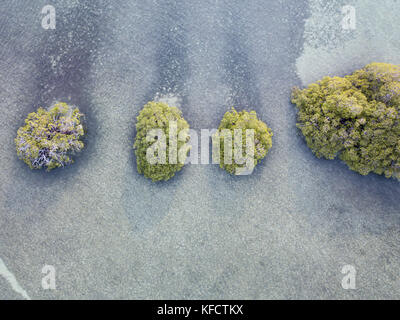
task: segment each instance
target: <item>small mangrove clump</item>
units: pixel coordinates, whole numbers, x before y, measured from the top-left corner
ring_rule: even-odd
[[[400,66],[383,63],[372,63],[348,76],[343,77],[326,77],[302,90],[295,88],[292,95],[292,102],[297,105],[299,111],[297,127],[301,130],[309,147],[318,158],[334,159],[338,157],[346,163],[350,169],[367,176],[370,172],[399,179],[400,178]]]
[[[79,152],[83,149],[84,144],[81,140],[84,134],[84,130],[81,121],[82,115],[78,108],[71,108],[68,104],[60,102],[52,106],[48,111],[40,107],[36,112],[30,113],[25,121],[25,125],[19,128],[15,140],[17,153],[18,157],[22,160],[32,169],[40,169],[44,168],[49,171],[55,168],[62,167],[73,163],[72,154]]]
[[[162,102],[148,102],[140,112],[137,118],[136,131],[136,135],[133,147],[135,151],[138,172],[153,181],[169,180],[174,176],[176,172],[180,171],[184,165],[189,149],[184,147],[189,140],[189,125],[182,115],[182,112],[176,107],[171,107],[167,104]]]
[[[237,112],[233,107],[232,110],[225,113],[221,121],[217,132],[213,139],[213,156],[215,147],[218,149],[217,143],[219,143],[219,152],[215,153],[219,159],[220,167],[224,169],[230,174],[235,175],[250,174],[254,168],[268,153],[272,146],[272,140],[273,132],[263,121],[259,120],[255,111],[243,111]]]

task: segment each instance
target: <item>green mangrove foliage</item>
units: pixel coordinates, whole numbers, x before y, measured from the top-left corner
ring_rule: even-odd
[[[260,160],[264,158],[272,146],[272,138],[273,134],[271,129],[263,122],[259,120],[255,111],[248,112],[244,111],[237,112],[233,107],[232,110],[225,113],[221,121],[217,132],[213,137],[213,155],[214,161],[218,161],[215,157],[219,158],[219,163],[221,168],[225,169],[228,173],[238,175],[247,174],[251,173]],[[219,152],[214,152],[219,149]]]
[[[135,141],[133,147],[135,151],[138,172],[153,181],[168,180],[172,178],[176,173],[182,169],[189,151],[189,147],[185,147],[189,139],[189,125],[183,117],[181,112],[178,108],[169,106],[168,104],[160,102],[149,102],[143,108],[137,118]]]
[[[45,168],[47,171],[73,163],[71,155],[82,150],[85,144],[80,140],[84,134],[84,130],[81,121],[83,114],[80,113],[78,108],[73,108],[65,103],[60,102],[51,107],[48,111],[40,108],[35,112],[30,113],[25,121],[25,125],[19,128],[15,140],[17,153],[18,157],[22,160],[32,169],[38,169]]]
[[[372,63],[350,75],[343,77],[326,77],[302,90],[295,88],[292,95],[292,101],[299,109],[297,126],[305,137],[307,144],[318,158],[334,159],[338,157],[346,163],[350,169],[364,175],[373,172],[380,175],[384,174],[388,178],[400,178],[400,66],[382,63]]]

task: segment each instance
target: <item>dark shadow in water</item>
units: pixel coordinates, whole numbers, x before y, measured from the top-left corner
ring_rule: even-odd
[[[342,236],[357,237],[363,234],[378,235],[387,235],[387,231],[400,229],[400,206],[399,201],[400,183],[394,179],[389,179],[372,173],[367,176],[363,176],[356,172],[350,170],[347,165],[338,159],[334,160],[317,159],[303,141],[298,141],[301,148],[297,150],[298,165],[291,165],[291,174],[296,177],[292,180],[296,196],[295,214],[303,216],[309,224],[310,230],[316,230],[332,237]],[[300,163],[304,165],[301,169]]]
[[[243,31],[238,28],[242,23],[242,18],[239,16],[235,16],[227,16],[225,23],[227,24],[225,28],[226,32],[225,37],[225,55],[222,62],[224,67],[225,73],[224,81],[231,89],[231,97],[229,102],[231,105],[227,106],[227,110],[234,106],[239,111],[245,109],[249,111],[254,110],[259,113],[262,104],[257,86],[256,80],[254,76],[255,71],[254,64],[249,60],[248,53],[248,47],[246,47],[245,34],[244,36]]]
[[[29,112],[33,112],[40,106],[47,108],[56,101],[62,101],[77,106],[85,115],[85,125],[87,133],[84,139],[85,149],[78,155],[74,156],[75,163],[63,169],[56,169],[50,172],[42,170],[30,170],[22,161],[16,160],[14,179],[14,186],[7,191],[7,206],[12,210],[20,210],[21,212],[32,211],[40,212],[52,204],[65,189],[70,187],[79,171],[80,166],[87,166],[90,158],[93,154],[97,127],[96,120],[93,111],[89,90],[90,80],[89,76],[91,66],[95,58],[99,40],[102,36],[100,29],[103,19],[103,12],[107,13],[106,5],[108,1],[98,1],[89,3],[80,4],[67,10],[58,9],[57,14],[58,18],[55,30],[47,30],[38,49],[35,53],[37,69],[40,73],[33,76],[32,80],[36,85],[35,91],[26,93],[33,97],[32,102],[26,109],[25,114],[21,117],[26,117]]]
[[[148,102],[153,100],[159,95],[166,95],[171,94],[180,98],[182,103],[181,109],[186,120],[185,106],[187,102],[185,84],[190,75],[187,60],[187,44],[184,25],[185,11],[184,1],[160,1],[157,5],[158,12],[152,17],[153,33],[158,45],[156,55],[156,59],[158,75],[156,80],[151,86],[136,110],[133,119],[132,142],[136,135],[136,119],[142,107]],[[133,227],[133,232],[143,232],[155,225],[163,218],[170,208],[176,189],[180,186],[185,169],[180,170],[170,181],[154,182],[138,174],[135,154],[131,151],[132,172],[128,172],[136,181],[124,193],[122,199],[125,209]]]
[[[165,94],[169,93],[176,94],[183,98],[186,96],[185,88],[185,84],[189,76],[189,69],[187,61],[187,47],[186,32],[184,24],[185,18],[184,1],[160,1],[158,5],[161,13],[155,21],[156,27],[154,31],[160,43],[156,56],[159,75],[157,82],[153,84],[151,91],[154,90],[153,93],[158,93]]]

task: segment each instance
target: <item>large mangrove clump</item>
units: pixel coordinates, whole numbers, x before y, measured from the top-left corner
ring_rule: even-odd
[[[233,175],[242,175],[250,174],[256,165],[265,157],[272,146],[272,131],[263,121],[259,120],[255,111],[245,111],[245,110],[238,112],[233,107],[232,110],[225,113],[220,123],[217,134],[213,138],[213,143],[214,149],[219,143],[219,152],[216,153],[219,160],[220,167],[224,169],[229,173]]]
[[[176,172],[180,171],[184,165],[187,155],[189,151],[189,147],[185,148],[186,143],[189,141],[189,125],[183,117],[181,111],[176,107],[171,107],[167,104],[162,102],[148,102],[140,112],[137,118],[135,141],[133,147],[135,151],[138,172],[153,181],[169,180],[174,176]]]
[[[30,113],[25,121],[25,125],[19,128],[15,140],[17,153],[18,157],[22,160],[32,169],[40,169],[44,168],[49,171],[55,168],[62,167],[73,163],[71,155],[82,150],[85,144],[80,140],[84,134],[84,130],[80,120],[83,117],[78,108],[73,108],[65,103],[57,103],[48,110],[40,108],[35,112]]]
[[[318,158],[334,159],[338,157],[346,163],[350,169],[364,175],[373,172],[377,174],[400,179],[400,66],[382,63],[372,63],[348,76],[342,77],[326,77],[302,90],[295,88],[292,97],[292,102],[298,106],[298,126],[305,138],[308,146]]]

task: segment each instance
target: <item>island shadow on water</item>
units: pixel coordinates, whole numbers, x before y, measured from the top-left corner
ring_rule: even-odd
[[[29,93],[32,98],[32,103],[26,107],[25,113],[20,116],[26,118],[29,113],[35,111],[40,107],[47,109],[57,101],[65,102],[70,105],[78,107],[84,116],[85,135],[83,139],[85,147],[79,154],[73,156],[74,164],[47,172],[43,170],[32,170],[15,156],[16,162],[14,169],[14,183],[7,192],[7,207],[24,213],[43,212],[62,194],[69,185],[74,183],[74,179],[79,172],[81,166],[87,167],[90,159],[94,153],[97,127],[96,118],[93,112],[94,108],[91,103],[90,91],[90,70],[99,44],[98,39],[102,37],[100,29],[102,6],[98,2],[87,4],[80,4],[61,13],[69,19],[58,19],[56,29],[47,33],[35,54],[38,74],[33,76],[31,81],[35,83],[34,91]],[[24,121],[21,117],[21,126]]]

